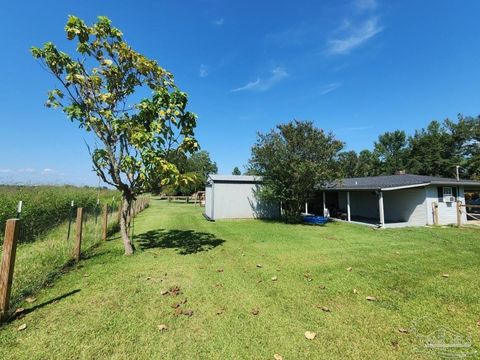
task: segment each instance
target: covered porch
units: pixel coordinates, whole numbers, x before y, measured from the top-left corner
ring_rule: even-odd
[[[397,196],[393,196],[380,190],[376,191],[366,190],[329,190],[320,192],[318,197],[305,206],[312,212],[319,214],[328,214],[334,221],[344,221],[374,227],[388,228],[389,227],[400,227],[408,225],[408,216],[403,217],[388,209],[395,206]]]

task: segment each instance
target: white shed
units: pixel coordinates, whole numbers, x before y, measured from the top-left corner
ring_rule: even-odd
[[[262,177],[239,175],[209,175],[206,186],[205,199],[205,215],[209,220],[226,219],[270,218],[280,217],[280,209],[278,205],[262,201],[258,199],[257,193],[261,185]]]

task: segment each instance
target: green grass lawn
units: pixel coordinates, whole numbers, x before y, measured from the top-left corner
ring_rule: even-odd
[[[472,338],[470,351],[479,349],[480,331],[480,232],[474,229],[424,228],[376,230],[356,225],[334,223],[318,227],[249,220],[208,222],[201,215],[202,209],[193,205],[170,203],[153,199],[149,208],[139,215],[135,224],[137,253],[131,257],[124,257],[121,241],[117,237],[95,249],[85,260],[34,296],[38,299],[32,304],[23,303],[28,312],[23,318],[12,321],[0,328],[0,359],[273,359],[276,353],[287,359],[438,359],[438,353],[425,349],[413,330],[425,334],[443,327]],[[177,286],[181,293],[175,296],[163,292]],[[315,340],[306,340],[305,331],[316,332]],[[17,330],[22,323],[28,325],[24,331]],[[163,331],[157,329],[163,323],[169,328]],[[374,296],[377,301],[366,301],[367,296]],[[411,330],[403,334],[400,328]],[[327,307],[330,313],[318,308]]]

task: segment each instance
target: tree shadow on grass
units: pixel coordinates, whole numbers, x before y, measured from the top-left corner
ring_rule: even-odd
[[[13,313],[4,323],[9,323],[18,318],[20,318],[36,310],[57,302],[63,299],[73,295],[81,291],[79,290],[81,289],[76,289],[51,299],[40,304],[35,305],[22,311],[17,313]]]
[[[159,229],[157,230],[152,230],[136,236],[136,241],[142,250],[153,248],[175,248],[179,254],[183,255],[194,254],[199,252],[208,251],[222,244],[225,240],[216,238],[213,233],[198,232],[191,230],[171,230]]]

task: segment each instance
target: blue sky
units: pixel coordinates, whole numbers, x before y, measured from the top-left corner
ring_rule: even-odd
[[[400,128],[410,132],[434,119],[455,118],[457,114],[476,115],[480,114],[480,30],[478,26],[479,1],[408,0],[404,1],[368,0],[225,1],[218,0],[178,1],[87,1],[2,1],[0,15],[1,55],[0,59],[1,137],[0,182],[13,182],[97,184],[84,143],[85,134],[66,119],[62,112],[43,108],[46,91],[57,84],[29,55],[29,47],[53,40],[62,49],[68,45],[63,30],[68,14],[75,14],[91,24],[98,15],[106,15],[124,32],[126,41],[138,51],[155,60],[174,74],[179,87],[190,94],[190,110],[199,115],[197,135],[203,149],[208,151],[219,166],[220,173],[230,173],[235,165],[242,168],[247,162],[257,131],[266,132],[277,124],[294,119],[313,120],[317,126],[332,131],[352,149],[370,148],[380,133]]]

